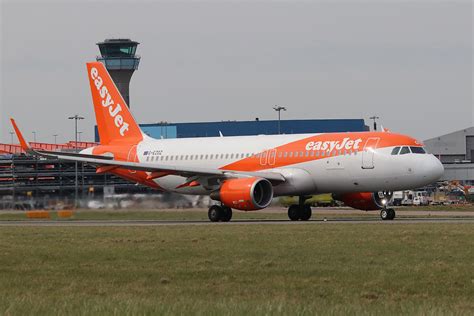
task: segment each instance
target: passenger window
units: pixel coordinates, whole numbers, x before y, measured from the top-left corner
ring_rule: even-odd
[[[289,157],[293,157],[293,152],[289,152]]]
[[[409,147],[405,146],[403,147],[402,148],[400,152],[400,155],[407,154],[411,153],[410,152],[410,151]]]
[[[410,147],[410,148],[412,152],[412,153],[417,154],[426,154],[426,151],[421,147]]]
[[[398,155],[399,151],[400,151],[400,147],[396,147],[392,150],[391,155]]]

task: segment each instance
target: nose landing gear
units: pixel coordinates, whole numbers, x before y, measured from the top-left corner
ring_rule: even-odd
[[[382,220],[393,220],[395,218],[396,214],[394,209],[390,208],[383,208],[380,212],[380,216]]]
[[[296,220],[306,221],[310,219],[312,215],[312,210],[310,206],[311,205],[305,205],[304,202],[307,198],[303,196],[299,197],[299,204],[295,204],[291,205],[288,209],[288,216],[291,221],[298,221]]]

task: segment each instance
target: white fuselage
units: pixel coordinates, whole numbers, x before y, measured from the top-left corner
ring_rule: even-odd
[[[137,157],[140,162],[159,165],[190,166],[229,170],[260,171],[274,171],[282,174],[288,180],[274,187],[274,196],[325,193],[391,191],[421,187],[437,180],[443,172],[443,167],[437,158],[428,154],[417,154],[391,155],[394,146],[376,147],[383,135],[362,140],[357,143],[357,133],[347,133],[347,137],[335,144],[328,143],[325,149],[314,147],[310,137],[326,136],[332,134],[299,134],[293,135],[218,137],[156,140],[147,137],[137,145]],[[201,179],[202,186],[177,188],[190,179],[180,176],[170,175],[153,180],[162,188],[169,191],[185,194],[208,194],[220,185],[213,182],[212,176],[208,179]],[[288,145],[302,141],[303,145],[296,148]],[[351,144],[347,139],[354,139]]]

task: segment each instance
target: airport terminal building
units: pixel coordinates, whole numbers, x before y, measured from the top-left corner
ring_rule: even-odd
[[[365,123],[363,119],[313,119],[291,120],[260,120],[257,119],[252,121],[229,121],[207,122],[181,123],[172,123],[162,122],[150,124],[139,124],[143,131],[149,136],[157,139],[166,138],[212,137],[227,136],[266,135],[274,135],[279,133],[279,124],[281,134],[327,133],[330,132],[349,132],[368,131],[369,127]],[[95,141],[100,142],[96,126],[95,131]]]

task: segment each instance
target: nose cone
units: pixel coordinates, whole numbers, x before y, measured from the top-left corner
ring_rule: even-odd
[[[441,162],[435,156],[431,155],[426,155],[423,160],[421,166],[421,174],[425,183],[426,180],[426,184],[430,184],[440,179],[444,172],[444,168]]]

